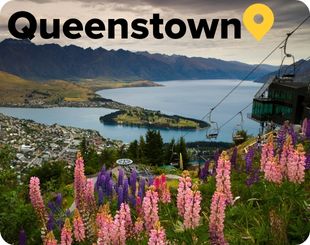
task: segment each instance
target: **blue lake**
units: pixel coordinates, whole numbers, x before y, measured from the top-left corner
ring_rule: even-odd
[[[159,110],[164,113],[173,115],[174,114],[200,119],[228,92],[235,86],[238,81],[226,80],[198,80],[196,81],[174,81],[160,82],[161,87],[126,88],[100,91],[97,93],[104,97],[127,104],[136,106],[140,106],[148,109]],[[0,113],[24,119],[31,119],[37,122],[47,124],[52,124],[56,123],[62,125],[97,130],[106,138],[122,140],[127,143],[138,138],[148,130],[145,128],[104,125],[99,121],[99,117],[113,112],[113,110],[98,108],[50,108],[46,109],[12,108],[0,108]],[[251,102],[253,97],[261,85],[250,81],[246,81],[217,109],[213,112],[213,118],[220,125]],[[181,130],[160,130],[165,143],[174,138],[176,139],[186,134],[186,141],[206,141],[206,130],[189,131]],[[236,125],[240,123],[240,117],[237,117],[221,130],[218,141],[232,141],[232,133]],[[253,134],[258,134],[259,125],[246,117],[246,115],[251,109],[250,107],[244,114],[244,129]]]

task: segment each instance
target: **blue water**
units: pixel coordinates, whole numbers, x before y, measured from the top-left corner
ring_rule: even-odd
[[[127,88],[99,91],[98,94],[110,99],[131,105],[143,107],[149,109],[159,110],[167,114],[175,114],[200,119],[234,86],[236,85],[236,81],[226,80],[200,80],[198,81],[176,81],[160,82],[162,87]],[[96,130],[100,132],[106,138],[122,140],[125,142],[130,142],[135,139],[139,139],[140,136],[145,134],[146,128],[104,125],[100,123],[99,117],[113,112],[113,110],[96,108],[50,108],[46,109],[12,108],[0,108],[0,113],[24,119],[31,119],[37,122],[48,124],[58,124]],[[214,111],[213,118],[220,125],[243,108],[250,103],[254,95],[259,88],[260,84],[248,81],[242,84],[218,109]],[[186,133],[186,141],[205,141],[206,130],[189,131],[183,130],[160,130],[165,143],[174,138],[176,139]],[[220,131],[218,141],[232,141],[232,132],[240,122],[239,116]],[[250,109],[244,113],[244,127],[250,134],[258,134],[258,124],[246,118],[246,114],[251,111]]]

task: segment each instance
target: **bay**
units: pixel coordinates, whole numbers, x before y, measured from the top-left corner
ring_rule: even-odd
[[[200,119],[226,94],[238,83],[238,81],[226,80],[193,80],[189,81],[175,81],[159,82],[161,87],[124,88],[118,89],[104,90],[97,92],[103,97],[134,106],[139,106],[148,109],[159,110],[166,114],[173,115],[175,114],[193,118]],[[55,123],[62,125],[97,130],[104,137],[117,140],[121,140],[127,143],[139,138],[146,133],[147,129],[143,128],[115,125],[105,125],[99,122],[99,117],[110,113],[114,111],[109,109],[101,108],[49,108],[45,109],[23,108],[0,108],[0,113],[24,119],[30,119],[37,122],[51,125]],[[212,115],[212,119],[220,125],[230,118],[252,101],[253,97],[261,85],[250,81],[245,81],[234,93],[217,108]],[[196,130],[192,131],[184,130],[176,130],[160,129],[161,133],[165,142],[169,141],[173,138],[177,139],[186,134],[186,141],[206,141],[206,130]],[[239,115],[220,131],[218,141],[222,141],[231,142],[233,131],[241,121]],[[251,134],[256,135],[260,126],[255,122],[247,118],[247,113],[251,112],[251,107],[243,114],[244,120],[243,127]]]

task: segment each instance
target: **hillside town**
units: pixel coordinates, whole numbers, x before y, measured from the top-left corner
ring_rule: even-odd
[[[93,145],[96,151],[100,152],[107,147],[120,147],[123,143],[120,141],[116,141],[103,138],[97,131],[57,125],[58,124],[47,125],[36,123],[30,120],[22,120],[0,114],[0,145],[8,144],[16,150],[16,157],[12,167],[21,169],[28,168],[35,166],[39,166],[44,162],[52,160],[63,160],[69,163],[73,163],[82,140],[85,138],[89,144]]]

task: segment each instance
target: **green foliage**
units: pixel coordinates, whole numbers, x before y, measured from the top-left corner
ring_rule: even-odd
[[[29,183],[30,177],[34,176],[38,177],[40,180],[41,185],[41,189],[46,192],[49,191],[53,191],[59,189],[63,186],[69,184],[73,182],[73,173],[72,169],[69,169],[65,167],[67,164],[66,162],[58,161],[56,162],[47,162],[42,164],[42,166],[33,168],[28,172],[25,183]]]
[[[0,146],[0,169],[9,169],[11,164],[15,157],[15,151],[10,147],[6,145],[2,146]]]
[[[162,158],[163,146],[163,140],[161,136],[159,131],[152,130],[148,130],[146,134],[146,141],[145,148],[144,150],[147,162],[151,165],[159,166],[162,165],[163,157]]]
[[[97,171],[99,171],[101,169],[102,165],[104,165],[108,168],[110,168],[115,164],[116,160],[120,158],[120,153],[117,149],[113,148],[105,148],[102,152],[101,154],[99,163],[97,163],[99,166]],[[86,168],[88,164],[87,162],[86,166]]]

